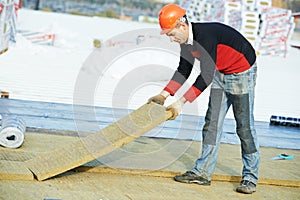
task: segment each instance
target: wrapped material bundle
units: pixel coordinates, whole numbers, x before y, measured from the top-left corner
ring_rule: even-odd
[[[280,8],[272,7],[272,0],[181,0],[181,6],[186,9],[189,20],[194,21],[206,22],[207,21],[221,22],[231,26],[242,33],[249,41],[260,55],[272,55],[285,57],[287,54],[289,41],[295,26],[294,19],[290,10]]]
[[[203,21],[201,22],[208,21],[224,21],[224,0],[184,0],[182,1],[181,2],[181,6],[187,10],[187,15],[189,19],[189,20],[194,21]]]
[[[234,2],[226,1],[225,4],[224,21],[225,24],[229,25],[238,30],[242,29],[241,28],[242,22],[242,18],[241,14],[242,14],[241,6],[242,6],[241,2]]]
[[[259,35],[261,39],[261,41],[257,48],[258,51],[263,55],[277,55],[286,56],[287,52],[287,45],[289,41],[291,34],[293,31],[295,26],[294,22],[294,18],[292,16],[291,10],[282,9],[280,8],[271,7],[262,9],[261,14],[261,26]]]
[[[0,145],[9,148],[17,148],[19,147],[23,144],[24,140],[24,135],[26,127],[25,122],[22,118],[13,116],[4,116],[2,120],[2,127],[0,130]]]

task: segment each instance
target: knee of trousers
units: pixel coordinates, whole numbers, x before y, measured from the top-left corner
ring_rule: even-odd
[[[217,135],[217,130],[212,130],[209,128],[209,124],[205,124],[205,126],[204,126],[202,134],[203,134],[203,144],[214,145],[216,145]]]
[[[247,130],[238,130],[237,133],[240,139],[241,143],[242,152],[246,153],[244,154],[249,154],[257,152],[256,143],[252,134],[251,130],[249,129]]]

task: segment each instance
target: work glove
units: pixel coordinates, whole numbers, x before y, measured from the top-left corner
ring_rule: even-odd
[[[148,100],[148,103],[152,102],[162,105],[164,105],[164,103],[166,99],[166,97],[160,94],[157,95],[152,97]]]
[[[172,117],[169,118],[169,120],[175,120],[177,116],[181,113],[182,109],[182,108],[184,104],[182,101],[178,100],[177,101],[168,106],[166,110],[169,111],[173,112],[172,113]]]

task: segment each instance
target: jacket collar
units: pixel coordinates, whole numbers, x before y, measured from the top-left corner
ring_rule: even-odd
[[[189,21],[188,23],[189,27],[189,34],[188,39],[186,44],[194,45],[193,44],[193,34],[192,25]]]

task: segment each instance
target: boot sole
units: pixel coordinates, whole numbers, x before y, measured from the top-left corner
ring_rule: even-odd
[[[201,181],[195,180],[189,181],[185,181],[179,180],[174,178],[175,181],[183,183],[194,184],[192,183],[201,185],[205,186],[209,186],[212,184],[210,183],[205,183]]]

